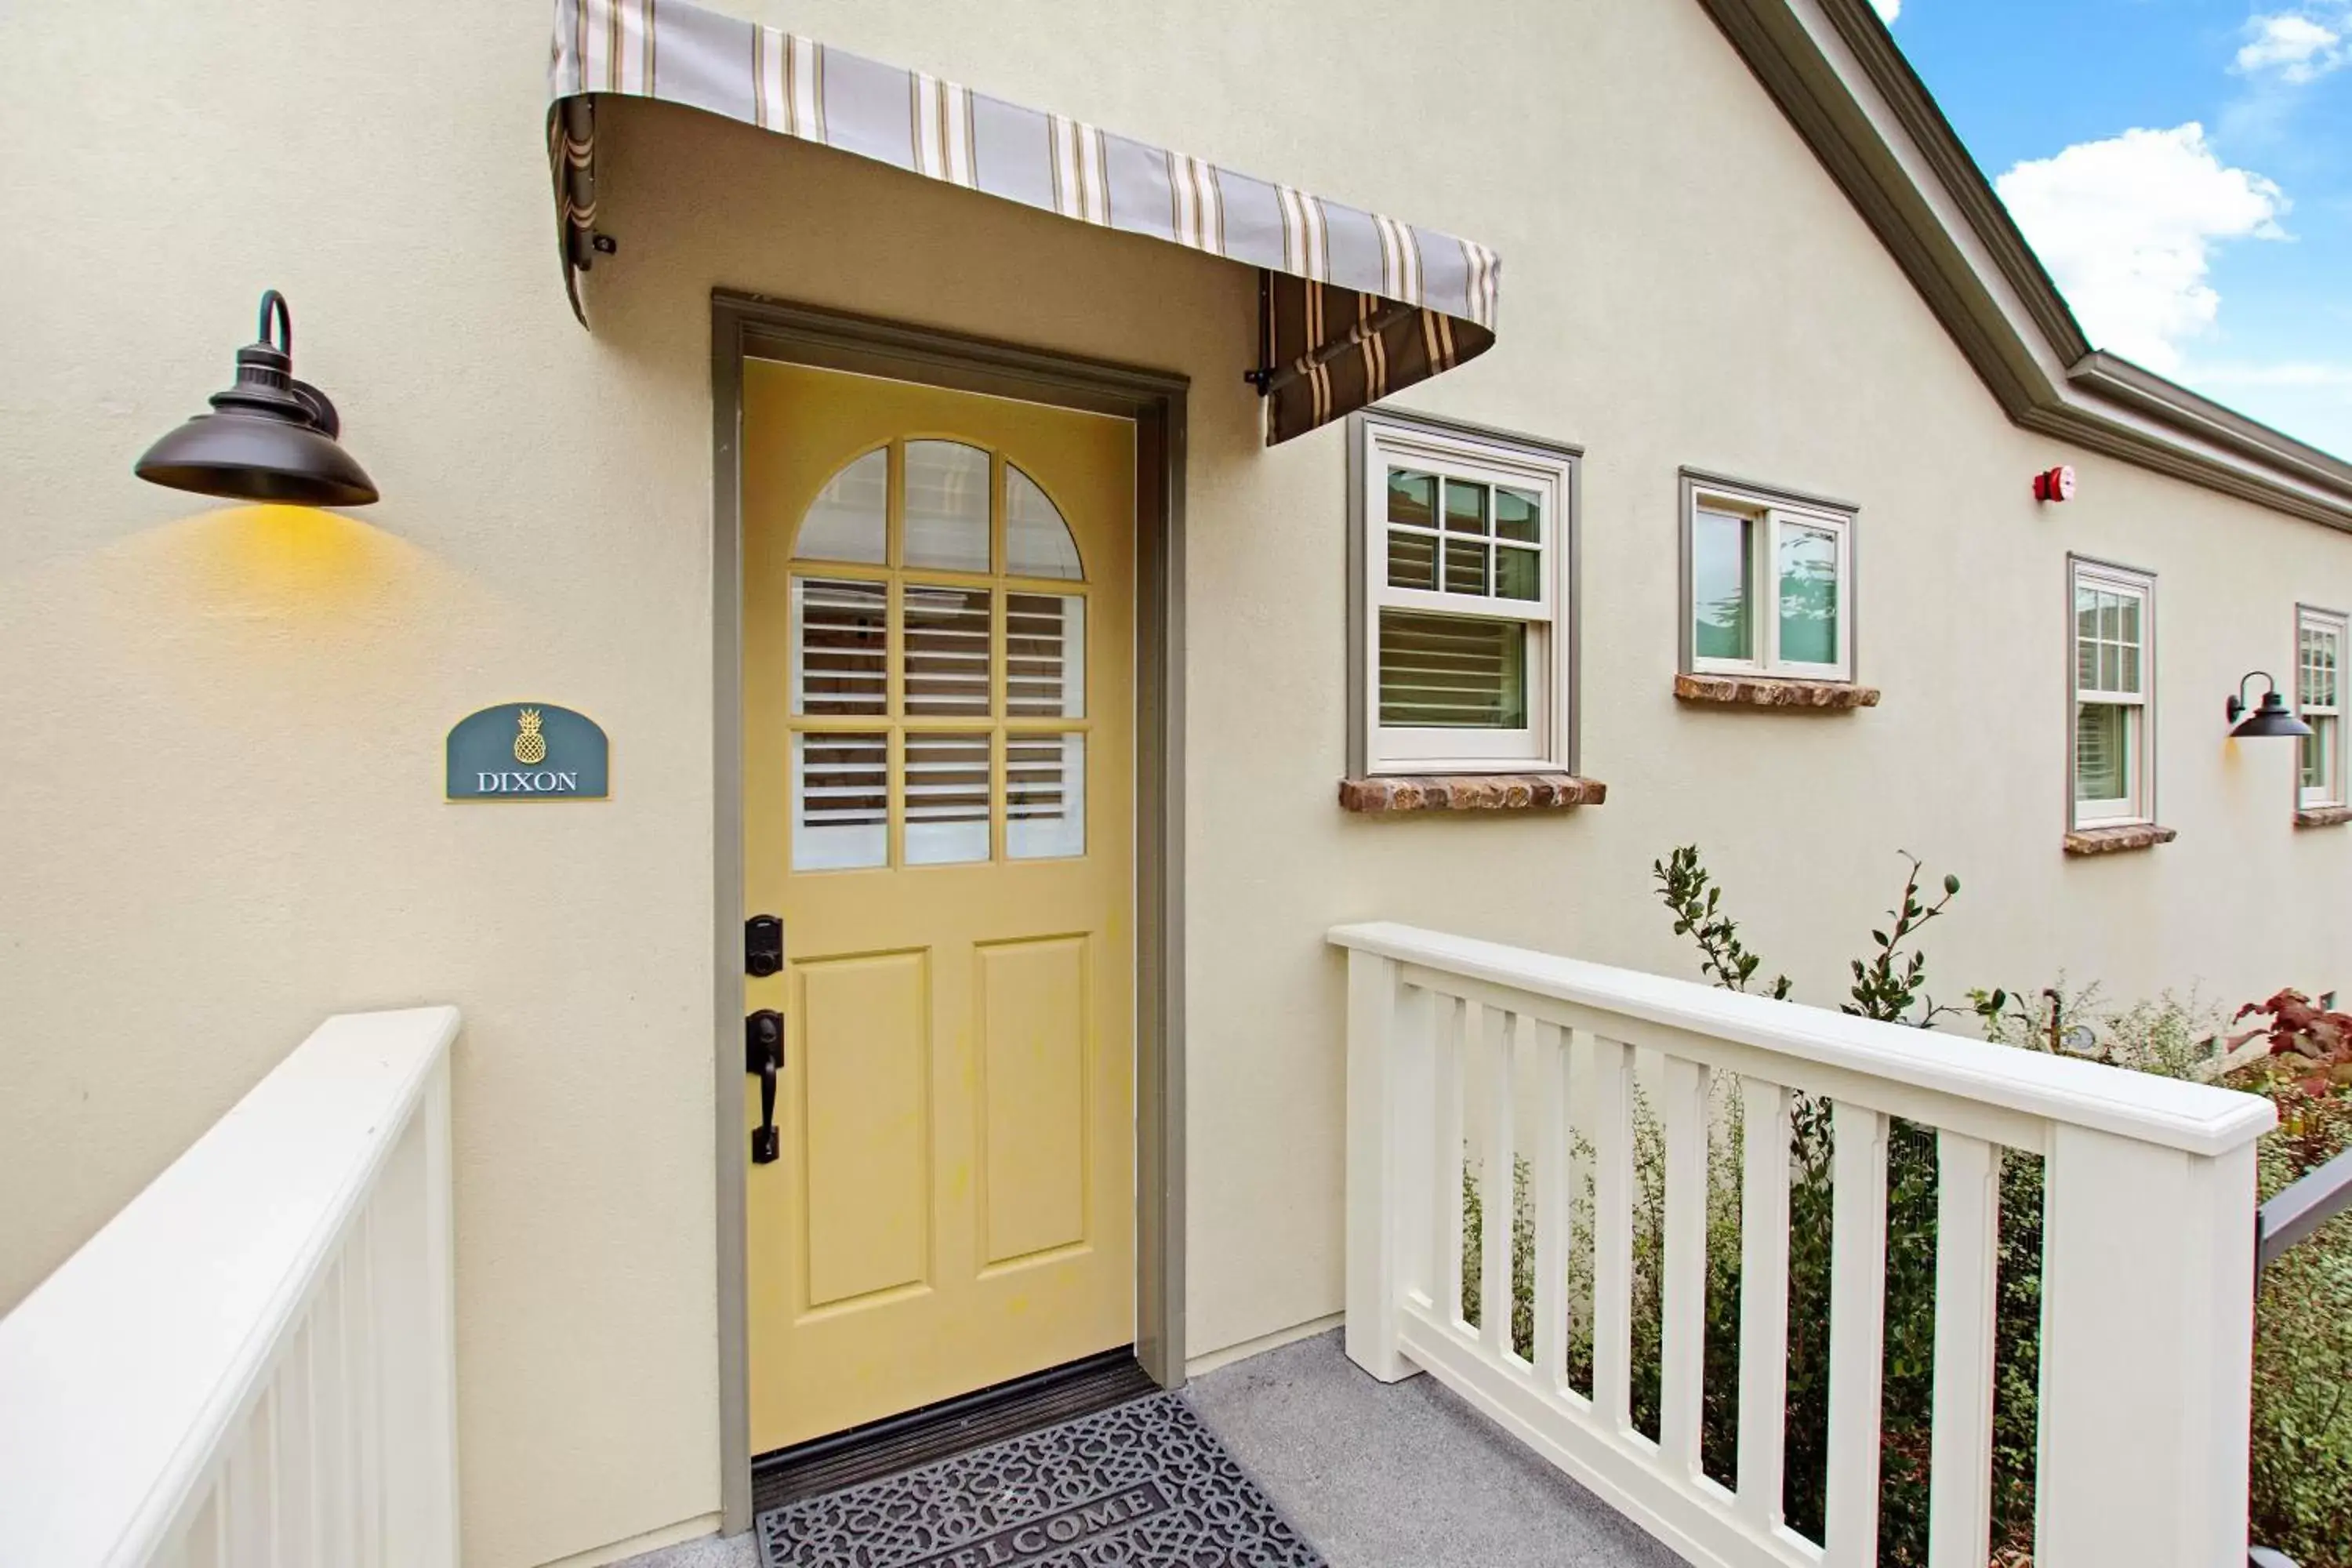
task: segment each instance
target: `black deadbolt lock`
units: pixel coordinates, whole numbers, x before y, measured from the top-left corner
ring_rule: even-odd
[[[761,1082],[761,1121],[751,1136],[751,1160],[753,1163],[773,1163],[779,1156],[779,1144],[774,1112],[778,1074],[783,1065],[783,1019],[776,1010],[760,1009],[746,1016],[746,1071],[759,1076]]]
[[[782,921],[773,915],[759,914],[749,918],[745,924],[745,972],[751,976],[768,976],[781,972],[783,960],[783,929]]]

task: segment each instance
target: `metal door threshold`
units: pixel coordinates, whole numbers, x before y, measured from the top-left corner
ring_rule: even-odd
[[[754,1515],[808,1498],[891,1475],[1154,1394],[1160,1388],[1136,1362],[1132,1347],[1125,1347],[761,1456],[752,1464]]]

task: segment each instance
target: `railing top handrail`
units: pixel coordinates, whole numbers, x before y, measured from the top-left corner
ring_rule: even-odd
[[[0,1323],[0,1563],[105,1563],[142,1561],[203,1476],[217,1444],[257,1384],[419,1104],[460,1023],[453,1006],[331,1016]]]
[[[2251,1142],[2275,1125],[2276,1109],[2266,1099],[2232,1090],[1842,1014],[1826,1009],[1391,922],[1337,926],[1328,935],[1336,945],[1658,1025],[1673,1026],[2013,1111],[2204,1155],[2220,1154]]]

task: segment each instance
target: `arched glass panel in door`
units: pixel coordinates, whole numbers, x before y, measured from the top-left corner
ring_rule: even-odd
[[[1036,482],[1001,455],[964,441],[911,437],[859,457],[827,483],[809,507],[798,536],[791,594],[793,864],[796,871],[934,866],[1073,857],[1085,853],[1087,598],[1081,559],[1063,514]]]

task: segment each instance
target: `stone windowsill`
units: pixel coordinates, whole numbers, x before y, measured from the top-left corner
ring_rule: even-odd
[[[1845,682],[1727,674],[1684,672],[1675,677],[1675,696],[1686,702],[1779,709],[1843,710],[1878,706],[1882,693],[1877,688]]]
[[[2294,823],[2297,827],[2324,827],[2342,826],[2352,822],[2352,805],[2332,805],[2299,808],[2294,815]]]
[[[1357,814],[1391,815],[1422,812],[1490,812],[1553,811],[1604,803],[1607,786],[1597,781],[1559,773],[1510,773],[1349,777],[1340,781],[1338,798],[1343,809]]]
[[[2089,856],[2145,849],[2172,841],[2177,836],[2177,830],[2151,824],[2137,824],[2075,830],[2068,833],[2064,840],[2064,852],[2071,856]]]

